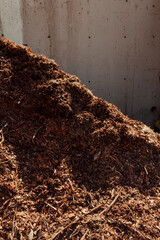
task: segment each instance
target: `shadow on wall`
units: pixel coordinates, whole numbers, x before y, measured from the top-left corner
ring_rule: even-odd
[[[3,31],[2,25],[1,16],[0,17],[0,36],[4,37],[2,36],[4,36]]]

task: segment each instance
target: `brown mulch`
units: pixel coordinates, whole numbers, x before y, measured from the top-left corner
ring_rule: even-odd
[[[35,54],[29,48],[18,45],[4,38],[0,38],[0,147],[0,239],[48,239],[52,240],[69,239],[160,239],[160,142],[154,132],[148,127],[140,122],[132,120],[120,112],[117,107],[95,96],[83,85],[77,77],[66,73],[61,70],[54,60],[48,59],[44,56]]]

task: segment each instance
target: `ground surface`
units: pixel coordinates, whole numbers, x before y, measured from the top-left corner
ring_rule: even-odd
[[[0,138],[0,239],[93,239],[160,239],[160,142],[153,131],[142,123],[130,119],[124,115],[113,105],[95,96],[81,84],[79,79],[62,71],[54,61],[33,53],[29,48],[19,46],[8,40],[1,38],[0,43]]]

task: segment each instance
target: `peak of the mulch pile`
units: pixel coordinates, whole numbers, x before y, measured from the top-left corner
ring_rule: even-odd
[[[151,194],[156,200],[159,196],[160,166],[160,142],[153,131],[141,122],[132,120],[120,112],[117,107],[100,98],[94,96],[80,81],[76,76],[70,75],[61,70],[54,60],[48,59],[44,56],[33,53],[30,48],[18,45],[6,39],[0,38],[0,101],[1,105],[0,120],[1,132],[0,183],[0,227],[0,238],[5,239],[53,239],[103,239],[125,239],[131,239],[130,237],[137,239],[156,239],[160,234],[160,225],[158,228],[158,202],[154,202],[154,209],[147,206]],[[143,207],[146,203],[147,212],[143,212]]]

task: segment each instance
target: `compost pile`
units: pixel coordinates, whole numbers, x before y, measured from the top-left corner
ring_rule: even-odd
[[[115,106],[93,95],[88,89],[83,86],[78,78],[61,70],[54,60],[47,59],[45,56],[34,54],[29,47],[20,46],[6,39],[0,38],[0,145],[0,239],[88,239],[160,239],[160,142],[153,131],[141,122],[135,121],[122,114]]]

